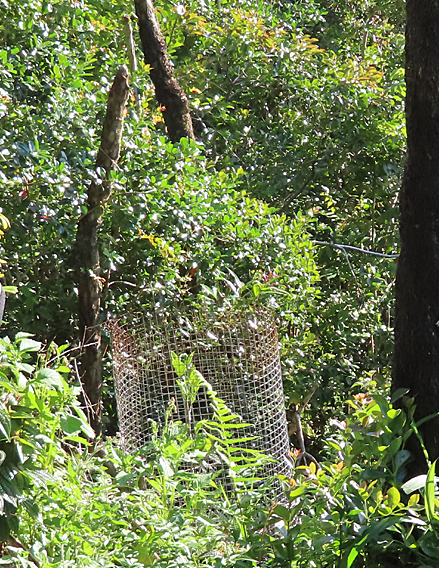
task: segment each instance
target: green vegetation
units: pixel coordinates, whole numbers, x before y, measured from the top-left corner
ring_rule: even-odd
[[[19,566],[67,567],[72,566],[191,566],[245,567],[250,566],[387,566],[396,557],[405,566],[434,566],[436,562],[438,509],[434,494],[434,464],[429,473],[400,486],[401,472],[408,457],[403,445],[410,429],[411,415],[395,409],[380,395],[357,395],[350,401],[351,413],[344,422],[332,420],[327,446],[327,456],[317,471],[315,465],[297,467],[291,479],[280,479],[285,491],[283,499],[273,501],[272,484],[258,481],[257,469],[264,458],[256,455],[246,460],[245,469],[232,456],[238,441],[230,437],[233,415],[211,392],[215,413],[211,421],[197,424],[194,432],[185,424],[173,423],[171,407],[166,428],[136,455],[126,455],[108,441],[105,458],[96,454],[80,435],[89,431],[83,415],[74,402],[74,392],[64,381],[63,349],[52,347],[36,366],[29,363],[30,352],[38,350],[38,343],[26,337],[18,337],[14,343],[3,342],[2,388],[10,390],[1,410],[3,460],[0,475],[4,508],[2,534],[9,546],[1,561]],[[204,380],[190,366],[190,361],[174,359],[188,396]],[[202,463],[215,447],[229,481],[225,492],[218,473],[202,472]],[[5,538],[6,521],[14,536]],[[199,464],[200,473],[193,473],[193,464]],[[44,366],[48,358],[52,367]]]
[[[173,422],[171,406],[166,429],[138,454],[126,455],[119,449],[111,360],[104,360],[104,440],[96,445],[81,404],[78,356],[76,231],[79,218],[86,213],[87,186],[96,175],[94,167],[109,88],[119,65],[129,63],[122,17],[128,12],[135,28],[134,6],[123,0],[0,0],[0,112],[1,256],[7,302],[0,345],[0,564],[40,568],[162,566],[368,568],[399,566],[430,568],[437,566],[439,514],[433,463],[427,475],[404,482],[410,455],[404,444],[417,427],[413,419],[414,401],[399,391],[389,403],[390,359],[392,351],[393,288],[398,247],[397,206],[405,146],[402,1],[398,0],[203,1],[156,2],[156,9],[176,75],[190,102],[196,139],[170,143],[140,49],[136,44],[139,68],[129,81],[135,89],[127,107],[120,160],[112,173],[112,193],[100,226],[102,321],[137,310],[211,308],[262,303],[274,309],[278,322],[286,403],[299,405],[314,391],[302,417],[306,445],[321,465],[295,467],[291,479],[281,479],[283,498],[272,495],[273,480],[260,480],[261,455],[250,455],[244,464],[232,457],[239,442],[229,434],[236,418],[208,387],[214,414],[211,421],[189,425]],[[176,354],[175,361],[190,418],[193,394],[205,380]],[[215,453],[218,473],[192,472],[187,464],[200,464]]]

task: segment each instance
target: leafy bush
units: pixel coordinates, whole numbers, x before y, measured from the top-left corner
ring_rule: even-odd
[[[333,436],[328,439],[328,448],[334,450],[333,459],[323,462],[318,470],[314,464],[296,468],[291,479],[284,479],[287,501],[275,505],[253,528],[254,533],[262,536],[252,544],[249,555],[265,558],[264,566],[283,567],[294,566],[374,568],[398,565],[416,568],[436,567],[438,545],[437,531],[438,505],[434,463],[430,468],[429,474],[402,484],[404,465],[411,456],[404,448],[404,442],[413,431],[412,417],[413,407],[406,412],[396,409],[377,393],[373,398],[362,393],[349,402],[352,412],[345,422],[333,421]],[[273,527],[273,533],[266,528]]]
[[[94,434],[76,400],[76,390],[68,385],[65,378],[71,371],[66,365],[62,354],[66,347],[51,346],[47,351],[39,355],[36,362],[33,355],[40,351],[42,344],[32,339],[30,334],[18,333],[13,342],[7,338],[0,340],[0,532],[0,541],[4,542],[8,539],[10,532],[18,530],[17,507],[24,507],[35,519],[38,515],[38,506],[35,501],[25,496],[30,487],[44,485],[58,453],[62,453],[62,443],[86,443],[83,434],[93,438]]]

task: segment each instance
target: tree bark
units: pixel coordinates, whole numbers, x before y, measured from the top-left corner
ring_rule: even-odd
[[[129,94],[128,71],[125,66],[120,66],[109,93],[106,114],[104,121],[100,146],[95,165],[96,175],[88,190],[87,205],[88,211],[78,222],[76,241],[76,259],[78,271],[79,324],[84,346],[81,354],[80,371],[84,395],[84,402],[88,411],[90,423],[97,434],[101,431],[102,362],[100,316],[102,281],[101,277],[99,248],[97,234],[99,224],[106,204],[110,197],[111,191],[110,173],[119,159],[120,148],[125,109]]]
[[[392,389],[409,388],[411,396],[415,397],[415,421],[439,412],[439,0],[407,0],[406,46],[406,86],[407,159],[400,200],[400,224],[401,252],[398,265],[396,285],[395,344]],[[433,417],[419,428],[431,460],[439,457],[439,417]],[[418,440],[412,435],[408,442],[408,449],[412,452],[414,460],[409,466],[409,476],[425,472],[427,465]]]
[[[182,137],[195,139],[194,134],[188,99],[184,91],[180,86],[174,75],[173,66],[169,59],[165,40],[161,32],[152,1],[148,0],[135,0],[135,5],[143,54],[145,63],[151,67],[150,76],[155,88],[156,98],[162,110],[169,137],[172,142],[179,142]]]

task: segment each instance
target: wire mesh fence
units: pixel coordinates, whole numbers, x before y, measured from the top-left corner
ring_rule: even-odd
[[[152,421],[156,423],[160,432],[164,425],[169,404],[175,405],[174,420],[185,421],[184,403],[171,360],[171,354],[193,354],[193,364],[233,412],[250,425],[240,430],[239,437],[255,437],[243,445],[249,449],[256,449],[273,458],[266,467],[266,474],[282,473],[288,476],[290,468],[287,458],[289,447],[276,325],[272,313],[264,309],[253,311],[229,311],[215,317],[200,313],[189,318],[180,316],[141,318],[129,323],[109,322],[108,327],[111,333],[114,373],[120,432],[123,448],[128,451],[138,450],[150,441],[152,433]],[[212,419],[212,409],[206,389],[202,386],[193,405],[194,421]]]

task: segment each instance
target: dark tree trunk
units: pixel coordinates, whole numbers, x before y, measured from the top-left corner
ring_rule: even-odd
[[[406,85],[407,160],[400,201],[400,222],[401,252],[397,271],[396,288],[395,345],[392,389],[409,388],[416,405],[415,417],[416,421],[439,412],[439,0],[407,0],[406,53]],[[439,418],[435,417],[422,425],[420,431],[431,460],[439,457]],[[409,467],[409,474],[413,475],[426,470],[426,462],[417,439],[413,435],[408,442],[408,449],[412,451],[415,459]]]
[[[156,98],[162,110],[169,137],[172,142],[177,142],[184,137],[194,139],[194,134],[188,99],[185,93],[174,76],[173,66],[169,59],[165,40],[161,32],[152,1],[148,0],[135,0],[135,5],[144,60],[151,67],[150,76],[155,88]]]
[[[100,432],[101,426],[102,353],[101,348],[100,308],[102,284],[100,273],[100,265],[99,248],[97,235],[98,227],[106,203],[110,197],[111,191],[110,173],[119,159],[120,146],[126,105],[129,95],[128,72],[125,66],[120,66],[109,93],[106,113],[101,138],[101,142],[95,165],[96,177],[88,188],[87,213],[79,219],[76,240],[76,260],[78,269],[79,325],[84,346],[81,355],[80,370],[84,396],[84,402],[87,408],[90,422],[96,433]]]

